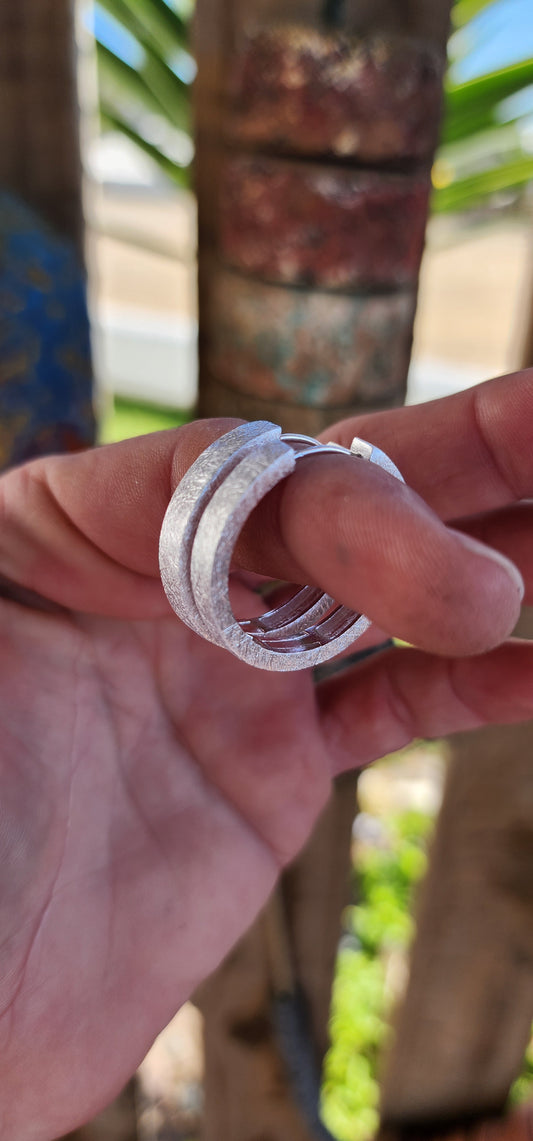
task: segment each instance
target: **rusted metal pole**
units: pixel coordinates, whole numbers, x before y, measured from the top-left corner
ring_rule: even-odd
[[[196,27],[197,80],[196,99],[200,325],[200,414],[272,419],[287,429],[316,434],[342,415],[403,402],[427,210],[430,168],[438,131],[449,2],[314,0],[198,0]],[[294,1080],[305,1044],[279,1039],[279,1018],[287,990],[305,1000],[310,1048],[319,1063],[326,1047],[330,988],[342,908],[347,891],[351,826],[355,808],[355,779],[350,775],[340,783],[306,850],[284,877],[272,904],[198,996],[206,1017],[206,1141],[307,1141],[321,1134],[315,1106],[304,1105]]]
[[[427,209],[430,167],[438,130],[448,5],[379,5],[362,12],[360,5],[304,2],[289,7],[270,2],[202,0],[197,13],[197,180],[200,244],[200,412],[272,418],[291,428],[315,433],[339,417],[358,410],[400,403],[404,397]]]

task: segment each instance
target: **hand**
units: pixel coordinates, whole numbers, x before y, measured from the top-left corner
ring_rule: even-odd
[[[172,489],[195,455],[234,422],[209,421],[73,456],[37,460],[0,479],[0,574],[6,577],[0,609],[0,1136],[16,1141],[46,1141],[82,1122],[112,1098],[181,1003],[222,958],[264,903],[282,866],[301,848],[328,796],[331,777],[406,744],[411,738],[533,716],[533,645],[505,641],[518,616],[522,579],[500,551],[521,569],[529,602],[533,594],[532,504],[516,502],[533,495],[533,372],[500,379],[434,404],[347,421],[326,435],[345,444],[357,433],[387,450],[408,480],[406,488],[377,468],[339,455],[310,457],[256,512],[241,541],[239,559],[245,567],[299,581],[316,581],[340,600],[364,610],[380,628],[420,647],[386,652],[315,688],[307,673],[273,674],[257,671],[193,635],[172,615],[159,583],[157,565],[158,532]],[[495,548],[477,546],[469,535]]]

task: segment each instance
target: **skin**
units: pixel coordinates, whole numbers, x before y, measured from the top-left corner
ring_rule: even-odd
[[[346,445],[356,433],[389,451],[410,485],[403,487],[376,467],[338,455],[310,457],[256,511],[239,544],[238,561],[245,568],[301,582],[313,581],[374,619],[376,640],[391,632],[419,648],[387,651],[315,688],[309,675],[258,672],[193,635],[172,615],[158,579],[157,538],[171,491],[197,454],[236,421],[207,421],[74,456],[45,458],[6,473],[0,481],[0,725],[0,1135],[14,1141],[48,1141],[89,1118],[118,1091],[177,1008],[219,962],[262,907],[282,867],[299,851],[328,797],[331,778],[421,737],[533,717],[533,645],[509,639],[522,599],[533,602],[533,447],[533,374],[530,370],[432,404],[345,421],[326,434]],[[240,605],[250,603],[244,577],[237,584]]]

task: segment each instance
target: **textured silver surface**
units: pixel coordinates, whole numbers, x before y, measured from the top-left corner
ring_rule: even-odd
[[[160,541],[161,578],[169,601],[180,618],[199,634],[259,668],[281,671],[302,669],[323,663],[348,648],[369,626],[369,619],[339,604],[318,588],[309,586],[295,588],[295,594],[283,604],[254,619],[238,622],[231,609],[228,588],[231,561],[237,538],[246,520],[265,495],[294,469],[296,462],[307,455],[339,452],[360,461],[376,463],[401,480],[399,471],[381,449],[355,438],[350,451],[336,444],[323,444],[307,436],[281,433],[281,428],[267,421],[240,425],[212,444],[189,469],[174,493],[164,519]]]
[[[373,451],[373,446],[366,441],[358,437],[353,437],[349,450],[351,454],[366,459],[370,459]]]
[[[226,644],[226,628],[236,625],[245,642],[251,644],[253,640],[244,634],[231,609],[228,593],[228,581],[232,554],[240,531],[254,508],[267,493],[293,470],[295,462],[294,453],[278,440],[263,440],[260,445],[244,456],[218,488],[205,508],[199,523],[193,543],[191,559],[191,583],[196,606],[213,640],[219,640],[221,635]]]
[[[203,452],[183,477],[175,491],[166,512],[160,536],[159,553],[160,572],[165,592],[171,605],[180,618],[192,629],[209,639],[209,634],[196,606],[190,580],[190,565],[192,545],[203,509],[217,489],[238,461],[238,454],[244,454],[262,440],[281,438],[281,427],[269,422],[258,421],[241,425],[218,439]]]
[[[379,466],[391,475],[403,482],[405,482],[399,470],[387,454],[373,444],[372,451],[369,457],[369,461]],[[358,443],[366,443],[366,441],[358,441]]]

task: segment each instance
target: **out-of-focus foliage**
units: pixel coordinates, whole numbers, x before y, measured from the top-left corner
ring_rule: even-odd
[[[526,1102],[530,1103],[532,1098],[533,1086],[533,1035],[527,1047],[521,1074],[514,1083],[511,1089],[509,1101],[511,1106],[516,1106]]]
[[[96,0],[97,38],[102,126],[120,131],[145,151],[177,186],[188,186],[192,146],[190,142],[190,88],[195,68],[189,49],[189,21],[194,0]],[[462,82],[454,77],[476,38],[476,25],[489,9],[504,8],[506,0],[456,0],[452,11],[454,32],[450,41],[451,66],[446,84],[442,142],[433,170],[433,208],[436,212],[461,211],[505,193],[515,192],[533,179],[533,57]]]
[[[533,179],[533,58],[528,58],[463,82],[457,80],[456,75],[476,39],[476,29],[481,17],[489,11],[499,9],[504,16],[506,0],[457,0],[451,12],[455,33],[450,40],[451,65],[445,87],[445,109],[441,143],[432,174],[434,187],[433,208],[436,212],[461,211],[490,199],[495,195],[515,191]]]
[[[414,931],[410,912],[413,889],[425,871],[427,841],[433,818],[420,812],[409,811],[384,819],[359,817],[354,862],[359,903],[348,909],[346,919],[347,933],[339,954],[333,994],[330,1031],[332,1044],[325,1061],[323,1092],[323,1113],[327,1126],[339,1141],[365,1141],[375,1133],[378,1122],[378,1080],[379,1058],[387,1033],[387,1017],[391,1003],[398,996],[405,968],[405,953]]]
[[[95,6],[101,118],[103,127],[120,131],[152,158],[166,175],[179,186],[188,186],[191,156],[190,87],[196,70],[189,49],[189,24],[191,4],[184,0],[97,0]]]
[[[415,889],[426,869],[428,842],[433,828],[434,816],[408,810],[388,817],[360,817],[354,849],[354,872],[359,903],[346,910],[346,934],[339,953],[333,992],[331,1020],[331,1046],[325,1061],[322,1100],[323,1117],[332,1134],[340,1141],[370,1141],[378,1128],[379,1072],[391,1008],[400,997],[406,980],[408,950],[414,931],[412,914]],[[510,1103],[514,1105],[531,1100],[533,1089],[533,1037],[526,1054],[522,1071],[511,1090]]]

